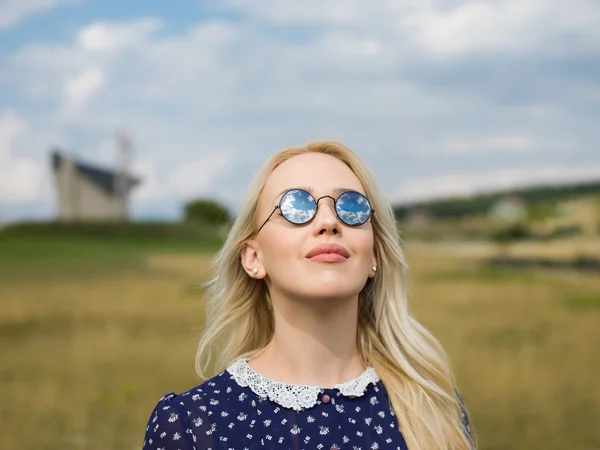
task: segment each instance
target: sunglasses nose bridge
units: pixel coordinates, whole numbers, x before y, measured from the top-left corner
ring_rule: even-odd
[[[337,217],[337,215],[335,211],[335,198],[332,197],[328,195],[325,196],[319,197],[319,198],[315,200],[315,207],[316,205],[315,212],[313,218],[314,219],[318,216],[319,212],[322,208],[320,208],[320,200],[328,198],[334,201],[329,205],[327,205],[330,209],[333,216]]]
[[[336,199],[334,197],[327,195],[320,197],[315,202],[318,208],[319,202],[323,199],[328,198],[332,200],[333,200],[333,204],[335,205]]]

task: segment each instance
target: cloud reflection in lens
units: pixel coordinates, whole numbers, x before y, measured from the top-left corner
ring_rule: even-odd
[[[311,220],[316,213],[316,206],[314,198],[306,191],[296,189],[285,194],[281,202],[281,212],[287,220],[295,224],[302,224]]]
[[[354,226],[363,224],[369,219],[371,212],[371,207],[365,196],[357,192],[344,192],[338,199],[336,203],[336,212],[341,220],[348,225]]]

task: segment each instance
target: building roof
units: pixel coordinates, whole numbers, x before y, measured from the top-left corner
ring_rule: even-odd
[[[97,167],[76,161],[74,161],[74,165],[77,171],[109,195],[116,195],[116,178],[119,172],[115,171]],[[51,159],[53,170],[56,172],[67,158],[57,150],[51,152]],[[128,191],[141,183],[141,179],[137,177],[127,175],[127,187]]]

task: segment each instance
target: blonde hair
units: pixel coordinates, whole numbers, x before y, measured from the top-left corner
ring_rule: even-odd
[[[312,152],[330,155],[345,163],[359,179],[376,213],[372,217],[375,253],[378,263],[377,276],[369,280],[359,295],[358,348],[363,360],[374,367],[385,387],[406,443],[411,450],[467,450],[473,447],[462,421],[461,405],[456,393],[454,380],[445,351],[436,339],[409,314],[407,303],[407,284],[408,268],[399,242],[396,221],[391,207],[368,168],[354,152],[338,142],[312,142],[303,147],[293,147],[282,150],[271,158],[255,177],[225,243],[213,261],[216,275],[207,284],[207,310],[206,327],[199,344],[196,360],[196,370],[202,379],[208,379],[223,370],[238,357],[251,357],[259,353],[269,344],[274,332],[274,317],[265,281],[249,277],[241,264],[240,255],[247,242],[256,235],[258,224],[258,201],[267,177],[283,162],[297,155]]]

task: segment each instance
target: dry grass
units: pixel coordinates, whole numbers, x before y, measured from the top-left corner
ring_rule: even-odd
[[[588,450],[600,448],[600,386],[597,382],[600,370],[600,276],[570,272],[503,271],[474,268],[473,259],[487,255],[480,246],[476,249],[464,247],[462,253],[423,246],[413,249],[409,245],[408,256],[413,268],[412,305],[416,316],[429,327],[444,344],[452,359],[459,385],[469,409],[482,449],[575,449]]]
[[[2,357],[0,364],[1,393],[0,448],[37,449],[132,449],[141,447],[144,427],[153,403],[168,389],[181,390],[197,383],[193,365],[196,342],[202,322],[203,311],[200,294],[195,285],[203,276],[208,257],[164,256],[149,259],[147,266],[116,272],[107,271],[71,279],[38,275],[35,280],[19,281],[2,280],[0,291],[0,346]]]
[[[87,273],[79,268],[76,277],[48,275],[38,267],[24,277],[0,276],[0,381],[0,449],[140,449],[148,414],[160,396],[169,391],[183,391],[198,383],[193,367],[196,344],[203,317],[201,293],[195,287],[207,274],[207,255],[152,255],[141,265]],[[414,313],[446,346],[482,449],[510,450],[560,449],[587,450],[600,449],[600,383],[600,276],[574,273],[511,272],[477,268],[474,262],[495,250],[478,246],[444,246],[410,245],[405,248],[412,273],[411,298]]]

